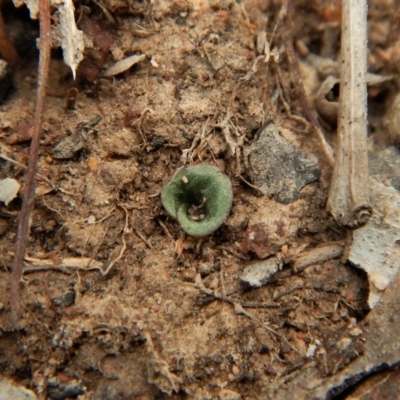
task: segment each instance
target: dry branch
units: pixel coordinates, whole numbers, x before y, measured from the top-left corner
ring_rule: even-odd
[[[366,81],[367,59],[367,0],[344,0],[343,4],[342,21],[342,55],[338,131],[338,144],[336,154],[336,159],[328,201],[327,208],[339,224],[348,227],[354,228],[364,225],[369,219],[372,213],[372,209],[369,204],[368,183],[367,134],[367,96]]]
[[[11,295],[10,299],[11,307],[11,321],[15,329],[18,325],[20,306],[19,284],[22,273],[23,265],[29,231],[29,221],[35,198],[35,178],[37,167],[37,162],[42,119],[44,109],[45,89],[48,76],[50,56],[50,30],[51,26],[50,13],[50,5],[49,0],[40,0],[39,6],[40,14],[40,53],[38,83],[36,102],[36,106],[34,118],[33,131],[25,188],[23,193],[24,197],[19,219],[19,223],[17,239],[11,279]]]

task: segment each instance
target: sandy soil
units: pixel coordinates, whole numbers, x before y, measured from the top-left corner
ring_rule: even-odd
[[[87,49],[75,83],[56,51],[53,55],[39,159],[36,205],[32,218],[26,268],[21,285],[23,310],[22,329],[13,332],[9,318],[10,273],[21,198],[0,207],[0,373],[33,389],[44,399],[145,399],[182,398],[227,400],[273,398],[274,390],[307,368],[318,368],[322,377],[335,374],[364,351],[361,335],[355,328],[366,313],[367,280],[362,272],[336,258],[316,257],[312,264],[297,271],[293,266],[297,259],[327,244],[344,247],[347,233],[330,219],[325,209],[331,171],[314,131],[304,116],[294,72],[287,59],[285,35],[293,36],[304,84],[313,108],[323,77],[317,67],[304,59],[311,53],[332,61],[339,61],[340,31],[340,1],[293,1],[287,22],[279,23],[280,1],[199,1],[133,2],[109,0],[102,3],[110,15],[92,1],[77,7],[80,27],[94,45]],[[211,235],[198,239],[185,235],[177,222],[164,210],[159,196],[164,182],[183,164],[217,164],[231,179],[234,195],[232,210],[224,225]],[[271,120],[286,140],[318,162],[321,178],[303,188],[297,201],[283,205],[252,187],[247,158],[260,127]],[[27,165],[29,126],[34,110],[37,60],[32,39],[26,62],[14,75],[15,87],[0,103],[0,142],[3,156]],[[380,74],[397,73],[399,56],[396,46],[398,22],[391,14],[390,2],[375,2],[370,4],[370,70]],[[260,289],[246,286],[240,278],[245,268],[256,260],[279,257],[281,271]],[[12,12],[7,22],[19,35],[35,36],[37,29],[22,12]],[[369,100],[383,105],[370,122],[372,135],[380,130],[389,96],[387,91],[376,89]],[[103,77],[102,72],[131,54],[145,54],[145,59],[117,76]],[[23,185],[25,168],[4,159],[0,161],[0,178],[13,177]],[[67,109],[65,97],[72,86],[79,89],[74,109]],[[266,32],[270,48],[269,61],[266,57],[260,32]],[[334,143],[335,126],[324,121],[328,139]]]

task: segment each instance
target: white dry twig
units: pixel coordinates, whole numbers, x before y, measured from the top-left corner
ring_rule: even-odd
[[[368,178],[367,139],[367,101],[366,81],[367,59],[367,0],[344,0],[342,15],[342,62],[339,107],[338,136],[338,144],[336,154],[336,159],[327,206],[329,211],[340,225],[352,228],[356,228],[365,224],[369,219],[373,211],[369,203]]]
[[[63,50],[63,57],[66,64],[71,68],[74,79],[75,79],[77,66],[83,59],[84,43],[83,36],[83,32],[77,28],[75,21],[74,10],[74,6],[72,0],[64,0],[63,4],[59,6],[60,22],[59,28],[61,35],[61,46]]]

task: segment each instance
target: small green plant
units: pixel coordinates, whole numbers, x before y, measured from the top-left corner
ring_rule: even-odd
[[[163,187],[161,195],[163,205],[170,215],[177,219],[184,231],[190,235],[198,237],[203,237],[213,232],[220,227],[230,212],[233,196],[231,183],[228,177],[217,168],[211,165],[203,164],[185,167],[178,170]]]

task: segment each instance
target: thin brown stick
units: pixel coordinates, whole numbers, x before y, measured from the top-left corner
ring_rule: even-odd
[[[0,149],[0,158],[11,163],[16,165],[24,169],[27,169],[28,167],[21,163],[17,161],[12,159],[1,153],[2,150],[4,150],[4,149]],[[55,189],[55,187],[53,183],[43,175],[39,174],[37,174],[38,177],[47,183],[53,188],[51,189]]]
[[[14,46],[8,34],[6,25],[3,19],[1,7],[2,1],[0,0],[0,52],[2,56],[10,65],[14,67],[18,66],[21,62],[19,55]]]
[[[250,187],[260,192],[261,194],[265,194],[265,192],[259,187],[252,184],[246,180],[243,176],[239,174],[238,177],[245,183]]]
[[[11,309],[11,321],[14,328],[18,328],[18,324],[20,309],[20,302],[19,283],[22,275],[23,265],[29,231],[29,221],[35,198],[35,178],[37,167],[37,162],[41,129],[42,118],[44,110],[45,92],[49,69],[50,55],[50,30],[51,26],[50,13],[50,5],[49,0],[39,0],[40,22],[40,54],[38,78],[38,84],[36,100],[36,106],[34,118],[33,131],[27,174],[26,183],[24,190],[24,198],[20,214],[18,232],[11,278],[11,295],[10,299]]]

